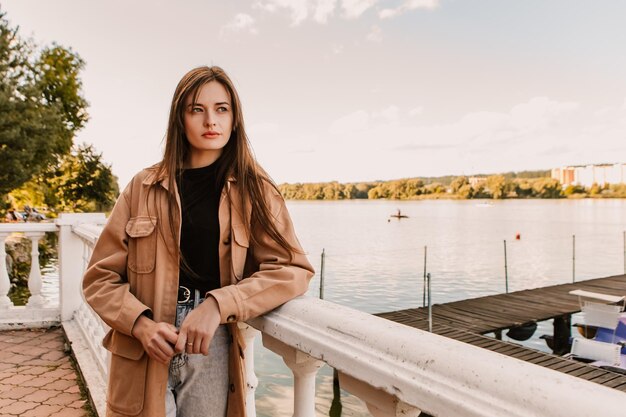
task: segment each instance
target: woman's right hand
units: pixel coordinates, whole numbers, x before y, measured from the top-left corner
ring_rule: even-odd
[[[135,323],[132,330],[132,336],[139,340],[142,344],[144,349],[151,358],[165,365],[167,365],[175,353],[173,346],[176,344],[178,337],[178,332],[175,326],[168,323],[157,323],[142,314]]]

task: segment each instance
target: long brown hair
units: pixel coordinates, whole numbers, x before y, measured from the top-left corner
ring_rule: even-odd
[[[232,81],[221,67],[214,66],[210,67],[202,66],[191,70],[184,75],[176,87],[171,104],[163,159],[157,166],[154,186],[160,179],[167,178],[168,200],[168,221],[172,235],[178,240],[178,231],[175,227],[178,207],[174,193],[176,180],[190,154],[190,145],[185,134],[184,120],[185,104],[190,95],[194,103],[202,86],[212,81],[219,82],[229,92],[233,114],[233,125],[231,135],[221,154],[217,172],[218,184],[223,183],[226,178],[234,177],[240,191],[241,206],[244,210],[241,217],[245,218],[246,207],[251,208],[251,224],[257,224],[288,254],[290,261],[299,249],[293,247],[278,230],[269,208],[265,189],[268,184],[278,191],[275,184],[254,158],[244,126],[241,102]],[[258,243],[257,239],[247,228],[251,241]],[[246,229],[248,224],[244,221]]]

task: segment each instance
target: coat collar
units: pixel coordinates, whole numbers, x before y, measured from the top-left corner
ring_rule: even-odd
[[[151,185],[159,182],[161,186],[167,190],[169,190],[169,176],[166,174],[157,177],[158,168],[157,170],[158,165],[148,168],[148,172],[142,182],[143,185]],[[226,183],[231,183],[238,182],[236,178],[232,173],[228,174],[226,179]]]

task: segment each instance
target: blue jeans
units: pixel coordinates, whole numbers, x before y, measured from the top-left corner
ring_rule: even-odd
[[[230,337],[225,325],[219,325],[209,347],[209,355],[180,353],[174,356],[170,362],[168,382],[166,393],[166,417],[226,417],[229,382],[228,367]],[[175,326],[179,329],[187,315],[205,299],[199,297],[197,289],[195,296],[187,302],[177,306]]]

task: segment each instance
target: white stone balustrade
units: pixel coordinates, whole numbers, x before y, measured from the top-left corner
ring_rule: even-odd
[[[421,410],[433,416],[455,417],[508,416],[564,417],[602,415],[622,415],[626,401],[626,393],[441,336],[416,329],[329,302],[306,297],[300,297],[264,316],[248,322],[262,332],[264,339],[269,336],[313,358],[322,360],[339,371],[348,386],[342,386],[364,400],[374,415],[417,415]],[[387,393],[376,398],[371,389]]]
[[[60,322],[60,310],[58,305],[47,302],[42,295],[42,280],[39,262],[38,241],[44,236],[45,232],[57,232],[57,226],[53,223],[11,223],[7,224],[0,224],[0,329],[35,327],[45,327]],[[10,289],[10,282],[6,262],[7,256],[5,247],[7,238],[13,234],[21,234],[30,239],[32,244],[31,253],[31,267],[28,280],[28,287],[31,294],[26,306],[15,306],[7,296]]]
[[[240,325],[246,345],[245,356],[248,383],[247,410],[249,417],[255,417],[254,396],[258,383],[253,364],[253,341],[260,330],[264,346],[282,356],[294,375],[294,417],[315,417],[315,374],[325,362],[338,370],[341,387],[362,399],[374,417],[416,417],[423,411],[431,415],[448,417],[509,416],[563,417],[601,415],[622,415],[626,398],[625,393],[460,342],[408,327],[339,305],[313,298],[299,297],[268,314]],[[4,256],[4,241],[11,232],[22,232],[34,240],[45,231],[59,230],[60,305],[51,307],[30,306],[16,307],[5,297],[10,285],[4,261],[0,267],[0,328],[62,323],[73,349],[99,415],[104,417],[107,373],[109,353],[101,347],[101,341],[108,328],[85,303],[80,290],[80,282],[104,220],[103,215],[64,215],[54,224],[0,224],[0,256]],[[33,283],[34,295],[39,294],[35,277]]]

